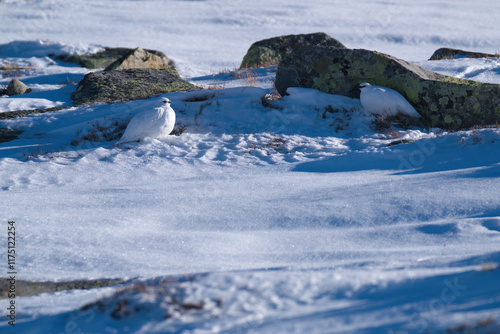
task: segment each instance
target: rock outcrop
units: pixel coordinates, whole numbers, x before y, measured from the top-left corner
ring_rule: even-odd
[[[17,136],[19,135],[23,132],[20,130],[18,130],[6,128],[0,128],[0,143],[7,142],[20,138]]]
[[[447,48],[440,48],[433,53],[429,60],[455,59],[460,58],[479,58],[496,57],[500,57],[500,55],[496,54],[491,54],[478,52],[466,51],[457,49]]]
[[[169,70],[147,69],[128,69],[130,70],[109,71],[105,71],[87,74],[79,84],[76,90],[71,96],[75,105],[104,103],[108,103],[119,100],[123,101],[146,98],[153,95],[177,91],[186,91],[198,88],[174,74]]]
[[[115,70],[138,69],[161,69],[170,70],[173,74],[178,75],[173,61],[168,58],[163,54],[155,54],[142,49],[143,48],[138,47],[127,54],[121,58],[117,60],[105,68],[105,71]]]
[[[8,96],[12,96],[17,95],[28,93],[32,91],[28,86],[19,80],[18,79],[15,79],[11,80],[6,89],[5,92]]]
[[[278,64],[285,55],[300,47],[311,47],[320,45],[341,48],[345,48],[345,46],[335,39],[324,33],[314,33],[310,34],[290,35],[276,37],[259,41],[252,44],[243,59],[239,69],[242,69],[252,67],[264,67]]]
[[[83,55],[61,55],[54,58],[60,61],[72,63],[79,65],[86,68],[92,69],[105,68],[109,66],[118,60],[131,54],[135,50],[128,48],[112,48],[106,47],[103,51],[91,54]],[[159,51],[154,50],[144,49],[144,51],[159,57],[168,59],[164,53]],[[172,61],[170,61],[172,66],[174,66]]]
[[[359,98],[358,84],[365,82],[391,88],[402,94],[415,108],[423,117],[424,121],[428,126],[449,129],[459,129],[478,125],[493,124],[500,121],[500,85],[480,83],[474,81],[459,79],[435,73],[418,66],[385,54],[359,49],[354,50],[321,46],[300,48],[284,57],[278,67],[275,85],[280,95],[285,95],[287,87],[296,87],[313,88],[327,93]]]
[[[0,115],[0,120],[10,119],[14,118],[23,117],[30,115],[56,111],[66,109],[72,107],[70,106],[61,106],[59,107],[55,107],[40,109],[31,109],[25,110],[9,111],[1,112]]]

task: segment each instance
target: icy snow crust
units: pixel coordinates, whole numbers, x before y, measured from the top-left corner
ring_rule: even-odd
[[[60,106],[69,107],[53,112],[0,121],[0,126],[24,131],[17,140],[0,144],[0,221],[16,220],[18,279],[41,281],[104,278],[121,278],[129,281],[118,287],[17,297],[17,333],[166,333],[386,333],[439,333],[455,326],[469,326],[479,333],[500,331],[500,191],[500,131],[497,125],[451,133],[435,129],[376,127],[376,117],[364,111],[359,100],[291,87],[289,96],[277,101],[269,100],[276,67],[254,70],[256,87],[248,87],[242,73],[214,72],[240,60],[250,44],[258,39],[296,31],[290,29],[300,17],[307,29],[329,33],[351,47],[372,47],[413,61],[432,70],[462,78],[500,83],[500,65],[496,59],[462,59],[431,62],[422,60],[443,44],[489,52],[500,40],[498,30],[486,33],[478,28],[461,31],[468,20],[485,23],[498,7],[498,2],[455,2],[451,9],[445,1],[414,4],[390,3],[393,11],[401,6],[399,14],[370,20],[372,13],[387,12],[387,3],[363,2],[363,11],[345,4],[290,2],[264,6],[274,10],[257,12],[245,2],[201,1],[168,2],[173,24],[163,26],[153,21],[164,1],[122,1],[118,7],[97,0],[84,7],[82,2],[45,1],[0,1],[1,22],[39,22],[37,32],[24,28],[21,42],[5,23],[0,28],[0,61],[27,68],[1,74],[0,84],[5,85],[15,76],[34,89],[27,95],[0,98],[0,112]],[[46,54],[94,52],[101,45],[135,47],[138,42],[143,47],[159,49],[178,62],[182,74],[194,84],[217,89],[166,94],[131,102],[72,107],[70,95],[88,70],[51,60]],[[175,134],[163,139],[114,146],[117,140],[92,142],[81,138],[98,127],[109,128],[159,104],[164,96],[170,99],[177,116]],[[110,23],[127,29],[132,14],[136,24],[152,23],[169,40],[129,31],[127,38],[93,32],[105,21],[95,20],[97,27],[85,31],[81,22],[110,11]],[[437,38],[423,23],[421,15],[410,21],[409,9],[423,14],[431,9],[442,26],[454,25]],[[0,300],[0,331],[8,328],[6,313],[9,299]],[[356,22],[367,35],[343,31]],[[210,43],[204,34],[215,35],[221,32],[219,43]],[[325,8],[340,16],[337,20],[327,19]],[[67,30],[53,29],[54,22],[64,23]],[[401,27],[401,36],[391,35],[394,27]],[[459,19],[448,12],[467,13]],[[268,36],[270,24],[278,25]],[[191,42],[183,39],[190,32]]]

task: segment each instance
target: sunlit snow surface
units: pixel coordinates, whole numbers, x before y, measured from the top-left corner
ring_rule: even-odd
[[[499,52],[500,31],[497,24],[500,11],[500,2],[495,0],[474,1],[466,0],[424,0],[417,2],[402,0],[374,1],[370,0],[344,1],[314,0],[310,1],[296,0],[197,0],[148,1],[56,0],[5,0],[0,2],[1,31],[0,44],[18,40],[30,40],[43,39],[66,43],[65,51],[77,53],[83,50],[82,43],[114,47],[147,48],[160,50],[176,61],[179,72],[185,77],[196,77],[223,69],[238,67],[249,46],[256,41],[281,35],[304,33],[325,32],[350,48],[362,48],[387,53],[409,61],[427,60],[437,48],[450,47],[492,53]]]
[[[0,84],[7,84],[14,75],[34,89],[30,94],[13,97],[0,96],[0,112],[71,105],[70,95],[87,70],[53,61],[46,54],[94,52],[102,45],[158,48],[173,58],[186,79],[211,90],[166,94],[145,100],[77,107],[0,122],[0,126],[24,131],[17,140],[0,144],[0,221],[16,220],[18,279],[44,281],[119,277],[128,281],[120,287],[17,297],[17,327],[9,329],[5,315],[9,300],[1,300],[1,327],[17,333],[215,333],[433,333],[464,325],[479,333],[499,332],[500,314],[500,130],[497,126],[450,133],[435,129],[376,129],[373,116],[365,113],[358,99],[330,95],[307,89],[292,88],[283,100],[269,101],[264,98],[272,89],[276,66],[253,71],[256,87],[248,87],[243,73],[226,72],[236,66],[252,41],[285,33],[325,31],[351,47],[366,47],[403,57],[431,70],[457,77],[500,84],[500,65],[497,59],[461,59],[432,62],[424,60],[438,47],[453,46],[494,53],[500,39],[497,29],[483,32],[498,7],[498,2],[420,2],[362,2],[363,7],[322,2],[252,5],[248,2],[198,1],[140,1],[94,2],[86,8],[82,2],[44,1],[0,1],[2,24],[0,34],[0,61],[27,69],[0,77]],[[90,142],[81,138],[99,125],[108,126],[155,107],[164,96],[170,99],[177,118],[176,136],[114,147],[115,141]],[[131,28],[126,16],[138,24],[153,24],[163,38]],[[174,12],[171,25],[158,24],[166,14],[159,9],[167,3]],[[109,25],[126,30],[119,35],[94,32]],[[15,22],[31,22],[18,37],[11,29]],[[297,31],[296,23],[299,18],[307,31]],[[408,20],[410,11],[426,14]],[[63,23],[66,29],[55,29],[54,24]],[[35,38],[50,38],[55,42],[39,41]],[[387,146],[403,140],[411,143]]]

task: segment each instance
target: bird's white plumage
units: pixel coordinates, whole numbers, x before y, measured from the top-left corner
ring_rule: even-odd
[[[362,83],[359,87],[361,91],[360,98],[361,103],[364,109],[371,113],[386,116],[394,116],[399,113],[406,116],[417,118],[421,118],[421,116],[407,100],[399,93],[389,88],[371,85],[368,83]]]
[[[140,141],[146,138],[156,139],[170,134],[174,128],[176,116],[174,111],[170,106],[171,101],[163,97],[162,106],[151,110],[146,110],[139,113],[134,116],[129,123],[122,137],[118,142],[118,144],[129,142]]]

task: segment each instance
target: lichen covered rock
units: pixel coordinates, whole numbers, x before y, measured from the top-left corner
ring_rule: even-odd
[[[314,33],[312,34],[289,35],[276,37],[259,41],[252,44],[243,59],[239,69],[242,69],[252,67],[262,67],[276,65],[280,62],[283,56],[290,53],[295,49],[306,46],[314,46],[321,45],[341,48],[345,48],[345,46],[335,39],[324,33]]]
[[[106,47],[104,50],[96,53],[84,55],[61,55],[56,57],[55,59],[60,61],[72,63],[79,65],[86,68],[92,69],[105,68],[120,59],[129,55],[134,52],[134,49],[126,48],[112,48]],[[161,58],[167,58],[165,54],[162,52],[154,50],[145,49],[144,51],[157,56]],[[171,62],[172,67],[175,65]]]
[[[12,96],[17,95],[28,93],[32,91],[28,86],[19,80],[18,79],[15,79],[11,80],[6,89],[5,92],[8,96]]]
[[[441,48],[436,50],[433,54],[429,60],[455,59],[458,58],[479,58],[496,57],[500,57],[500,55],[491,54],[478,52],[466,51],[458,49],[446,48]]]
[[[500,85],[482,83],[450,77],[436,73],[394,57],[376,52],[358,49],[354,50],[319,46],[299,49],[283,58],[278,67],[275,86],[281,95],[285,95],[287,87],[296,87],[313,88],[327,93],[359,98],[358,84],[365,82],[394,89],[403,95],[423,117],[425,123],[433,127],[439,127],[447,129],[460,129],[477,125],[494,124],[500,120]]]
[[[160,55],[149,52],[139,47],[127,54],[121,58],[117,60],[105,68],[105,71],[115,70],[136,69],[143,69],[147,68],[156,69],[166,69],[171,70],[172,74],[179,75],[175,69],[174,62],[168,58],[163,54]]]
[[[86,104],[107,103],[119,100],[125,101],[126,100],[142,99],[156,94],[197,89],[197,87],[185,81],[176,75],[167,70],[149,69],[130,69],[132,70],[110,71],[105,71],[87,74],[79,84],[76,90],[71,97],[76,105]]]

